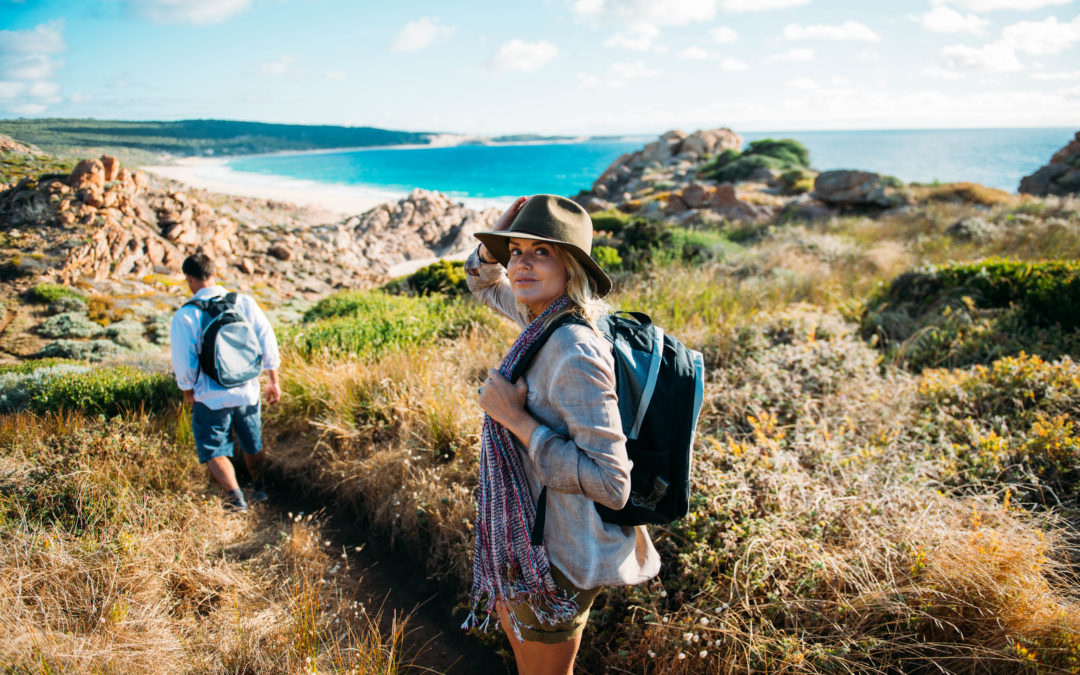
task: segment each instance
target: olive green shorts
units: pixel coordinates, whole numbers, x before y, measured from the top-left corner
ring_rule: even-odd
[[[562,572],[552,564],[551,569],[552,577],[557,587],[575,600],[578,605],[578,611],[572,618],[554,625],[542,624],[527,603],[509,605],[510,612],[517,618],[522,639],[526,641],[553,644],[569,641],[580,635],[583,631],[588,619],[591,606],[602,587],[584,590],[573,585]]]

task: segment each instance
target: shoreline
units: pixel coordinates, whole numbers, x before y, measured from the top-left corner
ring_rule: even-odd
[[[336,184],[281,176],[235,171],[227,166],[228,158],[187,157],[178,158],[167,164],[140,166],[140,170],[160,177],[177,181],[194,188],[227,195],[272,200],[321,209],[342,216],[361,214],[381,204],[396,202],[408,196],[409,191],[398,191],[368,186]],[[478,210],[493,207],[504,207],[514,198],[471,198],[442,193],[451,201]]]

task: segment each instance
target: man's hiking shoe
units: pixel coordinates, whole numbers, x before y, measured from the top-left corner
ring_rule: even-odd
[[[250,500],[252,504],[262,503],[267,502],[269,498],[266,490],[264,481],[260,480],[252,485],[254,491]]]
[[[230,490],[225,497],[223,507],[226,512],[245,513],[248,509],[248,505],[245,500],[243,494],[240,489]]]

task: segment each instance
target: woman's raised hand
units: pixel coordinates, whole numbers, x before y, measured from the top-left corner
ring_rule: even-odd
[[[495,224],[494,231],[503,231],[508,230],[527,200],[527,197],[523,196],[516,199],[507,210],[506,210]]]

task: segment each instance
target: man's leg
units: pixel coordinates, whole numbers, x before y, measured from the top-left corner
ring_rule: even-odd
[[[268,497],[265,488],[263,469],[265,454],[262,449],[261,428],[261,402],[254,405],[238,407],[234,416],[233,430],[241,448],[244,460],[251,478],[254,490],[252,497],[253,502],[267,501]]]
[[[234,469],[229,457],[223,456],[217,456],[209,459],[206,463],[208,469],[216,481],[226,492],[230,492],[239,488]]]
[[[202,403],[195,402],[192,409],[192,425],[199,461],[205,464],[215,480],[227,493],[226,504],[238,510],[246,510],[247,505],[237,483],[235,473],[230,461],[233,449],[230,432],[234,409],[211,410]]]

